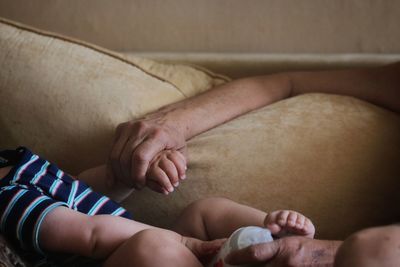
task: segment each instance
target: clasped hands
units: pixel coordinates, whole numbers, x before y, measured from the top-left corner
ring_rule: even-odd
[[[145,186],[159,193],[168,194],[174,191],[174,188],[178,186],[180,182],[186,178],[187,161],[185,156],[186,148],[186,142],[183,134],[177,128],[168,126],[166,122],[161,118],[158,117],[154,118],[147,118],[135,121],[124,122],[117,127],[109,159],[107,166],[112,177],[129,187],[133,187],[136,189],[141,189]]]

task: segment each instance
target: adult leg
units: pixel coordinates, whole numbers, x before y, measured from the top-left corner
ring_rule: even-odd
[[[175,224],[173,230],[183,235],[197,238],[203,240],[211,240],[221,238],[229,237],[233,231],[244,226],[263,226],[264,220],[267,214],[266,213],[251,207],[237,203],[228,199],[219,197],[212,197],[199,200],[192,203],[185,209]]]
[[[370,267],[374,266],[387,267],[396,267],[400,266],[400,225],[391,225],[389,226],[371,228],[355,233],[346,240],[339,249],[335,261],[335,267]]]

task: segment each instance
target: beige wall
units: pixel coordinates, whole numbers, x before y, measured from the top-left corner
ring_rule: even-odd
[[[130,0],[43,0],[39,1],[17,0],[0,0],[0,16],[16,20],[45,29],[62,33],[83,39],[115,50],[128,51],[173,51],[220,52],[301,53],[400,53],[400,1],[396,0]]]

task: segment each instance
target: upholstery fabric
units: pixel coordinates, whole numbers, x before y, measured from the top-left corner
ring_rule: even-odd
[[[225,77],[185,66],[175,65],[166,66],[149,60],[135,59],[137,64],[109,51],[74,40],[29,28],[3,19],[0,26],[0,60],[2,67],[0,74],[0,126],[2,130],[0,147],[13,147],[23,144],[29,147],[34,151],[56,162],[62,167],[73,173],[85,167],[104,162],[110,145],[114,129],[118,123],[139,117],[160,107],[198,93],[220,83],[227,81]]]
[[[319,94],[308,94],[285,100],[245,115],[196,137],[189,142],[189,158],[188,177],[172,195],[166,198],[150,191],[136,192],[126,202],[136,216],[154,224],[165,225],[172,222],[182,208],[191,201],[208,196],[223,196],[269,211],[280,209],[291,209],[303,212],[315,222],[317,231],[317,238],[343,238],[355,231],[365,227],[393,222],[400,219],[400,196],[399,192],[400,180],[400,117],[396,114],[359,100],[348,97]]]
[[[162,226],[169,225],[184,206],[196,199],[207,196],[225,196],[267,211],[275,209],[294,209],[304,212],[316,222],[318,238],[342,238],[354,231],[367,226],[391,222],[399,218],[400,130],[400,119],[396,114],[352,98],[329,95],[310,94],[282,101],[238,118],[194,138],[189,143],[189,160],[188,178],[173,194],[167,197],[146,190],[134,193],[124,204],[138,220]],[[0,25],[0,61],[3,69],[0,73],[0,124],[1,130],[0,147],[11,147],[23,144],[55,162],[72,174],[82,169],[104,161],[108,152],[114,128],[118,123],[135,118],[162,106],[206,90],[210,86],[226,81],[225,77],[185,66],[181,68],[139,59],[135,63],[119,55],[88,44],[33,29],[4,20]],[[181,70],[188,74],[175,74]]]
[[[45,0],[37,1],[15,0],[0,0],[0,16],[23,22],[36,27],[57,32],[91,42],[117,51],[132,52],[188,52],[251,53],[385,53],[400,53],[400,32],[398,28],[400,13],[400,2],[396,0],[309,0],[305,1],[287,0],[204,0],[198,1],[176,0],[103,0],[89,1],[73,0],[63,1]]]
[[[166,64],[161,62],[157,62],[149,59],[138,56],[126,54],[121,54],[126,58],[147,72],[155,75],[175,85],[187,97],[193,96],[218,85],[230,80],[229,78],[223,75],[214,73],[197,65],[179,64],[170,63]]]
[[[189,53],[151,52],[127,52],[123,54],[127,57],[134,59],[138,57],[150,59],[167,63],[182,63],[194,65],[199,65],[217,73],[223,73],[233,79],[287,71],[299,71],[340,69],[373,67],[392,63],[400,61],[400,54],[353,54],[349,53],[337,54],[301,54],[303,53],[289,54],[255,53],[201,53],[197,52]]]

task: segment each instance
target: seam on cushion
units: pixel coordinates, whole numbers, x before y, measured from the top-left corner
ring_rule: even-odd
[[[121,56],[125,58],[136,58],[140,58],[148,60],[165,65],[174,66],[183,66],[192,68],[203,73],[213,79],[218,79],[223,80],[225,83],[233,80],[228,76],[222,74],[216,73],[202,66],[201,66],[194,64],[179,61],[177,62],[171,61],[173,62],[166,62],[161,59],[162,60],[157,60],[152,58],[148,58],[142,55],[137,55],[133,53],[129,54],[127,54],[123,52],[120,52]]]
[[[228,82],[232,80],[232,79],[227,76],[226,76],[222,74],[218,74],[201,66],[195,64],[185,63],[180,63],[175,65],[181,65],[190,67],[202,72],[203,72],[207,75],[215,79],[220,79],[226,82]]]
[[[38,29],[34,27],[28,26],[28,25],[0,17],[0,22],[13,27],[33,33],[44,36],[53,38],[67,42],[87,48],[108,56],[118,60],[129,65],[133,66],[152,77],[157,79],[163,82],[165,82],[171,85],[180,93],[187,99],[187,96],[177,85],[155,74],[149,72],[127,59],[121,56],[117,53],[111,51],[99,46],[77,39],[60,34],[43,30]]]
[[[218,79],[223,81],[224,82],[229,82],[233,80],[229,77],[225,75],[216,73],[204,67],[194,64],[183,62],[176,62],[170,61],[172,62],[166,62],[162,60],[158,59],[146,58],[145,56],[132,54],[124,54],[124,52],[121,52],[121,56],[125,56],[127,58],[140,58],[153,61],[154,62],[168,66],[178,66],[189,67],[204,74],[213,79]]]

